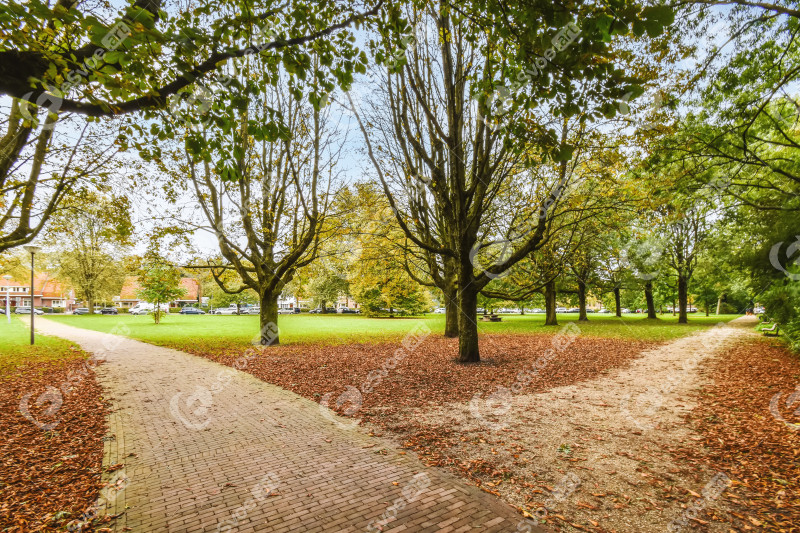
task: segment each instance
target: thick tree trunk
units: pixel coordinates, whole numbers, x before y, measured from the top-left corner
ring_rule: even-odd
[[[682,275],[678,275],[678,296],[679,314],[678,323],[683,324],[688,323],[687,307],[688,295],[688,280]]]
[[[582,279],[578,279],[578,289],[579,311],[579,321],[588,321],[588,318],[586,310],[586,284]]]
[[[462,363],[480,362],[477,323],[477,290],[473,287],[468,285],[461,287],[459,305],[458,325],[459,331],[459,356],[458,361]]]
[[[95,314],[95,303],[94,299],[91,298],[87,300],[88,306],[88,314],[92,315]]]
[[[644,289],[647,308],[648,318],[651,319],[656,319],[657,317],[656,310],[654,304],[653,285],[651,280],[647,280],[645,284],[645,289]]]
[[[614,298],[615,300],[616,314],[617,318],[622,316],[621,309],[621,292],[619,286],[615,286],[613,290]]]
[[[558,325],[556,309],[556,297],[557,297],[555,285],[555,280],[548,282],[545,286],[545,295],[546,317],[545,325]]]
[[[327,301],[323,300],[321,300],[321,307],[320,307],[322,315],[327,313]]]
[[[279,338],[278,321],[278,298],[279,294],[274,294],[264,293],[260,299],[260,344],[264,346],[271,346],[280,344]]]

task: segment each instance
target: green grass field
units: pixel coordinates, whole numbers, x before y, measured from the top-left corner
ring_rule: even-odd
[[[116,328],[123,334],[129,330],[127,336],[160,345],[182,345],[195,340],[211,346],[250,342],[259,331],[257,316],[196,315],[172,315],[164,318],[161,324],[155,325],[150,316],[111,315],[81,316],[64,315],[48,316],[49,319],[83,328],[106,332]],[[355,315],[315,315],[303,314],[279,316],[281,343],[308,343],[313,342],[332,343],[377,342],[400,339],[419,323],[424,323],[435,333],[442,333],[444,328],[444,315],[428,315],[417,318],[369,318]],[[689,325],[678,325],[676,316],[664,315],[658,320],[646,320],[643,315],[627,315],[622,318],[590,316],[590,322],[578,324],[582,334],[590,336],[650,340],[669,340],[683,336],[723,321],[729,321],[739,315],[703,316],[691,316]],[[478,322],[479,331],[483,334],[501,333],[514,334],[551,334],[558,331],[559,327],[544,326],[544,315],[503,315],[503,321],[498,323]],[[577,321],[577,314],[559,314],[559,325]]]
[[[65,361],[77,357],[82,357],[79,352],[70,350],[71,343],[58,338],[36,334],[36,346],[30,346],[30,328],[18,318],[12,316],[10,324],[4,316],[0,316],[0,378],[10,374],[17,368],[23,365],[34,365],[41,362]]]

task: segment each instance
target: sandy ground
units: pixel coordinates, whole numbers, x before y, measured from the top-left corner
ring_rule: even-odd
[[[485,459],[513,471],[514,483],[507,479],[490,488],[512,505],[528,510],[533,517],[547,516],[545,523],[556,529],[629,532],[650,531],[690,531],[701,525],[707,531],[729,531],[727,525],[713,522],[705,525],[693,518],[704,520],[699,508],[712,510],[723,503],[714,496],[727,485],[727,480],[712,472],[678,466],[668,450],[698,439],[684,423],[681,416],[693,408],[693,396],[703,381],[697,365],[745,338],[754,336],[754,317],[743,317],[723,326],[717,326],[648,351],[629,365],[589,381],[532,395],[512,383],[504,393],[487,394],[468,403],[452,404],[430,410],[409,412],[432,426],[442,426],[464,434],[463,443],[449,452],[462,460]]]

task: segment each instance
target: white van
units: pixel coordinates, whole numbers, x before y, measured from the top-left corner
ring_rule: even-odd
[[[134,306],[129,309],[129,314],[134,315],[142,315],[152,313],[155,308],[154,304],[146,302],[139,302]],[[160,309],[164,312],[169,312],[169,304],[160,304]]]

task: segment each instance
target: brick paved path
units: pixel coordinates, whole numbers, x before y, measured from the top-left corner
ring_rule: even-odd
[[[246,374],[199,357],[120,337],[37,319],[37,329],[76,342],[87,351],[102,355],[107,362],[96,367],[97,380],[105,387],[113,406],[105,448],[104,466],[124,464],[117,472],[105,475],[121,489],[102,492],[107,514],[125,513],[111,523],[115,531],[150,532],[237,531],[241,532],[432,531],[518,531],[519,515],[507,505],[441,471],[429,468],[360,428],[347,429],[322,415],[318,404]]]

